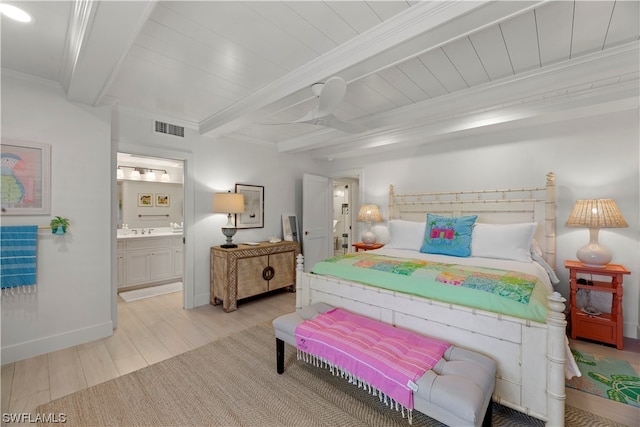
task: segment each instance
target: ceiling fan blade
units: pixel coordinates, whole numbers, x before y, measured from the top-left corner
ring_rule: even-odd
[[[342,121],[333,115],[330,114],[322,119],[326,122],[325,126],[326,126],[349,133],[362,133],[368,130],[368,128],[364,126],[355,123]]]
[[[324,83],[319,98],[316,117],[322,117],[333,112],[338,105],[342,102],[346,92],[346,83],[341,77],[332,77]]]

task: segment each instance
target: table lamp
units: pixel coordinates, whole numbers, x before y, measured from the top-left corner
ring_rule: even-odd
[[[367,230],[363,233],[361,238],[363,243],[368,244],[372,244],[376,242],[377,236],[372,232],[371,228],[372,222],[382,222],[383,220],[379,211],[378,207],[375,205],[361,205],[357,218],[357,222],[365,222],[367,225]]]
[[[577,251],[577,258],[586,266],[602,268],[608,264],[612,259],[612,255],[609,250],[598,243],[599,228],[622,228],[629,227],[613,199],[592,199],[590,200],[577,200],[566,224],[567,227],[576,227],[589,228],[590,236],[590,242]]]
[[[225,193],[214,193],[212,213],[226,213],[228,216],[228,223],[222,228],[222,232],[226,237],[226,244],[221,245],[222,248],[235,248],[238,246],[232,242],[232,238],[236,233],[237,229],[232,221],[232,214],[235,214],[244,212],[244,198],[242,194],[229,192]]]

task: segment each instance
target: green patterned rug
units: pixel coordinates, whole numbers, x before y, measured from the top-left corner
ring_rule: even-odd
[[[566,382],[566,386],[575,389],[605,398],[637,407],[640,407],[640,379],[638,374],[628,362],[623,360],[599,356],[586,352],[582,352],[572,349],[573,354],[582,374],[579,378],[575,377]]]

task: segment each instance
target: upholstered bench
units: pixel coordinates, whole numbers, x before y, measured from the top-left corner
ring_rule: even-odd
[[[451,426],[491,426],[491,398],[495,384],[496,362],[483,355],[451,345],[446,351],[443,356],[432,369],[427,371],[415,382],[418,389],[413,391],[413,403],[414,409],[434,419]],[[301,323],[333,308],[332,306],[322,303],[317,303],[292,313],[278,317],[273,322],[276,340],[276,362],[278,375],[284,373],[284,357],[285,343],[296,348],[296,327]]]

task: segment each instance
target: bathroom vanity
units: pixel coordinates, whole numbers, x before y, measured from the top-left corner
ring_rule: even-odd
[[[143,235],[139,229],[136,235],[130,230],[128,235],[118,234],[117,245],[118,273],[118,289],[141,287],[173,282],[182,280],[183,274],[183,235],[173,232],[153,229],[150,234],[146,229]]]

